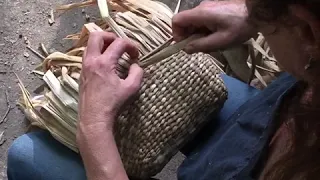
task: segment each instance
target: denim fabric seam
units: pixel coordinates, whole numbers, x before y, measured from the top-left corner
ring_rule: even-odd
[[[264,142],[267,138],[268,140],[268,136],[266,136],[266,134],[270,136],[270,133],[272,132],[268,131],[268,130],[273,123],[275,121],[273,121],[276,115],[277,111],[274,111],[272,117],[271,115],[271,120],[269,121],[267,126],[263,129],[265,129],[264,133],[260,136],[258,142],[253,146],[256,147],[260,145],[263,138]],[[254,157],[255,157],[262,152],[260,151],[255,151],[254,154],[246,156],[246,159],[248,159],[236,173],[235,171],[234,174],[231,179],[236,179],[245,169],[250,163]],[[297,84],[295,82],[294,84],[290,86],[290,88],[281,94],[280,99],[279,97],[275,106],[278,107],[282,102],[283,98],[288,92],[291,89]]]

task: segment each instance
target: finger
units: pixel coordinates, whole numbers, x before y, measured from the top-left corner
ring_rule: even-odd
[[[135,92],[139,90],[142,81],[143,75],[143,69],[137,64],[135,63],[130,66],[130,67],[127,78],[123,81],[131,90],[131,91]]]
[[[193,10],[187,10],[179,13],[172,17],[172,31],[174,40],[178,42],[182,40],[187,36],[193,32],[189,32],[193,30],[191,19],[190,21],[190,16],[193,17]],[[186,30],[190,28],[192,30]]]
[[[106,32],[97,32],[99,31],[90,33],[87,45],[86,51],[86,55],[89,56],[97,56],[101,55],[104,48],[105,47],[109,46],[116,38],[116,35],[112,33]]]
[[[200,5],[204,6],[203,5],[211,4],[213,2],[210,0],[204,0],[200,2]]]
[[[124,53],[128,53],[131,59],[137,59],[139,56],[139,52],[136,46],[128,40],[126,40],[122,38],[117,38],[114,42],[110,44],[103,54],[103,56],[106,57],[102,59],[107,59],[108,61],[112,61],[112,63],[117,63],[119,59]]]
[[[207,23],[208,23],[206,19],[208,18],[207,15],[202,8],[194,8],[194,9],[183,11],[174,16],[172,22],[172,26],[173,36],[175,41],[180,41],[182,40],[191,34],[195,32],[196,29],[206,27]]]
[[[207,36],[197,39],[191,42],[185,47],[184,51],[190,54],[198,52],[211,52],[219,49],[223,49],[227,47],[230,43],[232,39],[232,37],[229,33],[223,32],[217,32]]]
[[[87,48],[85,48],[83,53],[82,58],[85,59],[87,52]]]

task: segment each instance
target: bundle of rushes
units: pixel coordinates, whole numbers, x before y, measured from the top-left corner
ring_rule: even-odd
[[[116,122],[114,134],[123,163],[127,172],[130,177],[142,179],[148,178],[158,173],[186,142],[190,140],[206,122],[209,114],[213,113],[221,108],[227,97],[226,89],[219,75],[222,72],[215,63],[215,59],[209,55],[201,53],[189,55],[181,51],[183,44],[172,44],[171,27],[171,20],[173,13],[167,6],[159,2],[146,0],[117,0],[108,2],[110,12],[106,17],[106,22],[85,24],[81,33],[69,36],[67,38],[76,40],[74,47],[65,53],[55,52],[46,57],[36,73],[41,74],[49,89],[41,95],[32,97],[20,81],[19,85],[23,93],[20,104],[29,120],[34,125],[47,130],[59,141],[77,153],[76,132],[77,128],[79,81],[82,65],[82,56],[90,33],[96,31],[112,31],[124,38],[128,38],[136,44],[140,52],[140,59],[139,63],[144,69],[144,77],[142,86],[139,94],[133,102],[124,107]],[[118,71],[120,76],[125,78],[128,65],[128,57],[124,56],[119,61]],[[81,3],[60,7],[66,9],[81,5],[95,4],[93,0]],[[162,48],[170,46],[170,50]]]

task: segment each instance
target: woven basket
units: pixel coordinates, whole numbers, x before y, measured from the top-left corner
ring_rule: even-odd
[[[221,72],[210,55],[200,53],[189,55],[182,51],[180,51],[165,59],[144,67],[144,77],[142,87],[139,94],[133,102],[124,107],[115,125],[115,138],[125,169],[130,177],[141,179],[146,179],[160,172],[167,163],[179,150],[185,144],[206,124],[208,115],[220,109],[227,98],[227,91],[219,75]],[[66,53],[55,52],[46,57],[42,65],[43,72],[35,71],[38,73],[44,75],[44,79],[51,91],[32,98],[20,80],[20,87],[23,93],[21,104],[28,119],[35,125],[47,130],[59,141],[74,151],[78,152],[76,145],[76,135],[78,96],[78,81],[81,68],[82,55],[86,45],[89,33],[96,30],[100,31],[108,26],[104,23],[96,23],[100,26],[91,23],[86,25],[81,34],[68,36],[72,39],[77,39],[75,46]],[[114,10],[128,8],[136,14],[123,12],[119,15],[114,14],[117,23],[123,24],[121,28],[133,41],[138,43],[141,56],[145,56],[168,40],[171,36],[168,29],[171,29],[170,19],[173,14],[165,5],[151,1],[156,7],[163,7],[168,18],[163,20],[160,10],[154,11],[151,7],[147,7],[145,11],[140,11],[141,7],[140,3],[148,0],[119,1],[120,5],[110,1]],[[143,26],[150,30],[141,32],[139,27],[131,22],[130,28],[125,29],[124,25],[133,19],[142,22]],[[145,37],[144,42],[138,42],[138,36]],[[126,19],[118,19],[125,15],[133,17]],[[94,1],[80,3],[92,4]],[[123,66],[119,66],[119,70],[123,71]],[[151,25],[147,27],[146,22],[153,24]],[[153,39],[150,35],[156,36],[160,35]]]
[[[226,99],[227,95],[225,87],[219,75],[220,72],[215,65],[211,56],[201,53],[189,55],[181,51],[181,52],[170,57],[145,69],[145,76],[139,98],[132,104],[127,107],[120,116],[116,124],[115,135],[124,166],[130,176],[141,178],[145,178],[150,177],[161,171],[166,164],[178,151],[186,142],[192,138],[195,134],[206,122],[208,115],[213,112],[220,109]]]

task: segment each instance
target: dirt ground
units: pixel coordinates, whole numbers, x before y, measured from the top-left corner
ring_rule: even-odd
[[[43,43],[50,52],[57,50],[61,51],[65,50],[70,46],[70,42],[62,39],[69,34],[78,32],[86,21],[86,14],[93,18],[98,14],[96,8],[86,8],[69,11],[61,16],[56,18],[56,21],[51,27],[48,22],[49,11],[59,5],[70,3],[73,1],[65,0],[58,0],[54,1],[42,0],[0,0],[0,179],[7,179],[6,172],[6,164],[7,150],[14,139],[26,132],[28,123],[24,116],[16,104],[20,95],[20,91],[17,84],[17,79],[14,73],[18,75],[24,83],[30,92],[34,92],[41,83],[41,80],[34,76],[31,72],[42,60],[26,48],[29,42],[32,48],[38,50],[39,43]],[[175,178],[176,169],[183,159],[182,155],[177,155],[158,177],[162,179],[170,180]],[[182,0],[182,9],[190,8],[198,4],[199,0]],[[161,0],[171,7],[176,5],[177,0]]]

